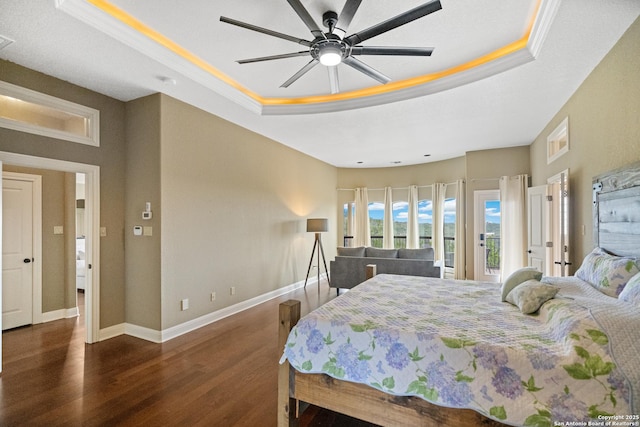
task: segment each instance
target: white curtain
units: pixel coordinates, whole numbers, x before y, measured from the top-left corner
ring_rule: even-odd
[[[394,249],[394,235],[393,212],[392,187],[385,187],[384,204],[383,232],[383,248],[390,249]]]
[[[527,247],[526,191],[528,183],[528,177],[526,174],[512,177],[502,176],[499,180],[501,212],[501,227],[500,231],[501,235],[500,253],[501,275],[502,281],[514,271],[527,265],[527,255],[526,251]]]
[[[466,279],[466,218],[465,214],[466,210],[466,203],[465,184],[464,180],[461,179],[456,181],[456,192],[455,196],[456,200],[455,248],[454,263],[454,279]]]
[[[368,195],[367,188],[355,188],[355,205],[356,215],[354,241],[354,247],[365,246],[371,246],[371,242],[370,227],[368,211]]]
[[[410,249],[419,248],[419,234],[418,211],[418,187],[414,185],[409,186],[408,199],[408,210],[407,233],[407,242],[406,247]]]
[[[433,226],[432,239],[434,251],[434,261],[444,261],[444,205],[446,189],[446,184],[440,183],[435,183],[433,186],[433,201],[432,211],[433,217],[432,224]]]

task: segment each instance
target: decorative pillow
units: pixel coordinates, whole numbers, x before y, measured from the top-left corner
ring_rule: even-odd
[[[397,258],[398,254],[398,249],[383,249],[371,247],[366,247],[366,257],[385,258]]]
[[[365,248],[364,246],[362,247],[338,247],[337,250],[337,255],[339,256],[358,257],[364,257],[365,255]]]
[[[433,248],[408,249],[405,248],[400,248],[398,251],[398,258],[407,259],[412,259],[433,260],[434,258],[434,253]]]
[[[507,296],[515,287],[524,282],[531,279],[538,280],[542,279],[542,273],[534,267],[525,267],[515,271],[509,275],[502,285],[501,290],[501,301],[506,301]]]
[[[640,273],[638,273],[629,280],[624,288],[621,292],[618,297],[619,299],[633,304],[640,307]]]
[[[596,248],[585,257],[582,264],[575,274],[575,276],[591,284],[592,286],[608,296],[617,297],[622,291],[629,280],[640,271],[633,258],[610,255],[601,248]]]
[[[555,296],[559,289],[558,287],[544,283],[531,279],[533,280],[528,280],[514,288],[506,297],[506,301],[518,307],[523,314],[530,314],[536,312],[547,301],[551,299]]]

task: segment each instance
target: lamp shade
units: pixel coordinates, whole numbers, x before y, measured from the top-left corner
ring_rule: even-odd
[[[328,231],[328,219],[324,218],[310,218],[308,219],[307,220],[307,232],[324,232]]]

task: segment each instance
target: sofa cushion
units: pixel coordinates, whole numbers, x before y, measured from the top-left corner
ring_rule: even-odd
[[[365,247],[363,246],[361,247],[338,247],[337,250],[337,255],[339,256],[360,257],[364,257],[365,255]]]
[[[413,259],[434,260],[434,252],[433,248],[428,248],[412,249],[400,248],[398,251],[398,258],[405,259]]]
[[[382,249],[371,247],[366,247],[366,257],[383,258],[398,258],[398,249]]]

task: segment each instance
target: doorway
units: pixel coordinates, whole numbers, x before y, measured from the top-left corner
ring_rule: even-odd
[[[86,229],[85,241],[86,245],[86,257],[87,271],[85,285],[85,319],[86,325],[85,342],[92,343],[99,341],[99,311],[100,303],[99,299],[100,255],[99,235],[100,213],[100,170],[99,166],[64,161],[5,152],[0,152],[0,169],[3,164],[84,174],[86,178],[85,185],[85,207]],[[2,356],[0,351],[0,373],[2,368]],[[2,339],[0,334],[0,350],[2,347]],[[2,281],[0,277],[0,292],[2,289]],[[0,317],[0,329],[2,322]]]
[[[500,202],[500,194],[499,190],[476,190],[474,194],[474,242],[475,246],[474,267],[475,272],[474,279],[481,281],[498,282],[500,278],[500,217],[501,213]]]

